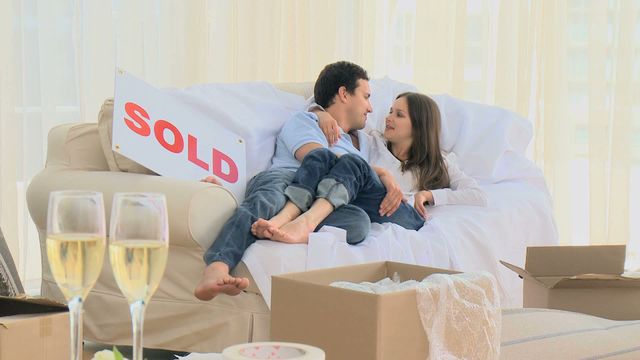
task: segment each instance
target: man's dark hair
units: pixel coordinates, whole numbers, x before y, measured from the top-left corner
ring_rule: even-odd
[[[314,94],[315,102],[325,109],[333,104],[335,95],[337,94],[340,87],[344,86],[349,93],[353,94],[356,88],[359,79],[365,80],[369,80],[367,73],[363,68],[358,65],[345,61],[339,61],[325,66],[319,75],[314,87]]]

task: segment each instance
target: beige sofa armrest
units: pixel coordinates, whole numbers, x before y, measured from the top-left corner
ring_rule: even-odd
[[[229,190],[216,185],[195,181],[179,180],[165,177],[130,173],[99,171],[89,171],[47,168],[34,177],[27,192],[29,210],[36,225],[41,233],[46,230],[46,217],[49,191],[71,189],[100,191],[104,195],[106,220],[108,225],[111,212],[112,195],[116,192],[158,192],[166,195],[170,228],[170,246],[199,247],[205,250],[212,244],[224,224],[237,207],[237,201]]]

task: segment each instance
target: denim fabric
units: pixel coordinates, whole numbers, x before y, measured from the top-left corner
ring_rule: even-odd
[[[352,245],[360,243],[366,238],[370,231],[371,223],[369,217],[365,211],[359,207],[351,204],[349,204],[339,208],[331,213],[329,216],[316,227],[315,231],[317,231],[325,225],[340,228],[346,230],[346,239],[347,243]]]
[[[291,183],[284,192],[287,198],[295,204],[302,212],[306,212],[310,207],[316,197],[316,190],[320,181],[328,174],[335,164],[338,158],[333,152],[325,148],[317,148],[308,152],[304,158]]]
[[[336,209],[340,209],[346,204],[354,205],[364,210],[367,214],[371,222],[380,223],[392,222],[408,229],[417,230],[423,226],[424,220],[412,206],[403,202],[392,216],[379,216],[379,207],[387,192],[385,187],[375,172],[364,159],[357,155],[347,154],[337,157],[327,149],[319,148],[307,153],[292,183],[285,192],[289,199],[297,205],[301,210],[305,211],[316,197],[326,198]]]
[[[284,169],[273,168],[257,174],[250,181],[247,186],[245,198],[241,205],[237,208],[231,218],[226,222],[217,238],[205,253],[204,258],[206,264],[221,260],[232,268],[239,263],[246,249],[258,239],[251,232],[251,225],[259,218],[269,219],[276,215],[284,206],[287,200],[284,194],[284,190],[292,182],[295,172]]]
[[[225,262],[232,270],[240,261],[246,249],[258,239],[250,232],[251,225],[259,218],[269,219],[276,215],[286,204],[285,190],[295,176],[295,172],[285,169],[273,168],[256,175],[249,183],[247,187],[245,200],[236,210],[230,219],[226,222],[217,238],[204,255],[204,260],[207,265],[217,261]],[[355,206],[344,206],[333,213],[322,222],[316,230],[325,225],[342,228],[347,231],[347,243],[356,244],[364,240],[370,230],[370,223],[369,218],[363,210]]]
[[[333,167],[324,179],[331,179],[337,182],[328,193],[329,196],[338,193],[347,192],[349,196],[350,204],[357,206],[364,210],[368,215],[371,221],[375,223],[385,223],[389,222],[397,224],[407,229],[418,230],[423,226],[425,221],[413,206],[405,202],[401,202],[400,206],[391,216],[380,216],[379,211],[380,205],[387,193],[385,186],[375,172],[364,159],[358,156],[347,154],[338,159]]]

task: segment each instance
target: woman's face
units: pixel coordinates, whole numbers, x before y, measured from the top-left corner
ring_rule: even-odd
[[[395,100],[385,121],[386,126],[384,133],[384,138],[392,144],[398,143],[409,142],[412,140],[412,124],[409,115],[408,103],[405,97],[402,97]]]

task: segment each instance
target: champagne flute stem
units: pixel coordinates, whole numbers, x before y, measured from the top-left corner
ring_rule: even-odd
[[[143,327],[145,307],[145,303],[140,300],[130,304],[130,311],[132,320],[133,340],[133,360],[143,360],[143,347],[142,343],[143,333]]]
[[[70,320],[70,330],[71,360],[81,360],[82,358],[83,329],[82,328],[82,311],[83,305],[82,298],[78,297],[75,297],[70,300],[68,304]]]

